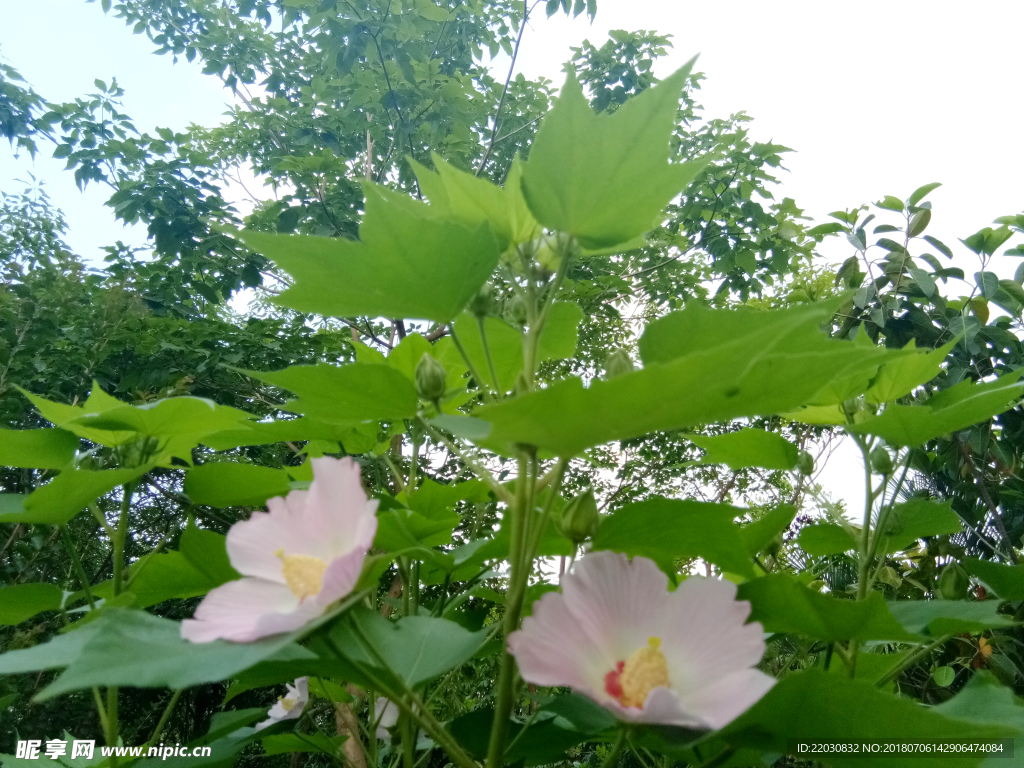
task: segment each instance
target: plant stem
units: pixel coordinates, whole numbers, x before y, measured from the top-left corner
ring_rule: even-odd
[[[59,526],[62,540],[72,562],[73,567],[78,578],[82,588],[86,595],[91,610],[95,610],[96,606],[91,590],[88,577],[85,571],[77,550],[75,543],[67,530],[66,526]]]
[[[627,732],[625,728],[620,728],[619,732],[613,745],[611,750],[602,763],[602,768],[614,768],[626,742]]]
[[[118,687],[108,687],[107,692],[107,728],[106,739],[108,746],[116,746],[118,737]],[[111,768],[116,768],[117,762],[117,756],[112,754],[110,757],[110,764]]]
[[[497,394],[499,400],[502,395],[502,390],[493,360],[486,333],[485,316],[478,316],[477,321],[482,344],[488,369],[494,386],[494,390]]]
[[[180,689],[175,691],[165,708],[159,721],[151,737],[144,747],[144,751],[148,751],[148,748],[156,744],[163,732],[184,689]]]
[[[113,591],[115,596],[120,594],[122,590],[124,563],[124,553],[130,507],[135,484],[129,483],[123,486],[122,497],[118,525],[115,533],[113,557]]]
[[[525,448],[520,447],[518,451],[518,479],[516,485],[516,503],[507,512],[511,514],[510,529],[510,576],[503,622],[503,628],[506,641],[503,645],[499,666],[499,674],[495,699],[495,707],[486,762],[487,768],[501,768],[508,735],[508,724],[514,703],[515,663],[507,647],[507,637],[518,628],[522,599],[522,590],[520,583],[526,576],[523,561],[527,516],[530,511],[528,507],[531,486],[536,481],[529,476],[530,457]]]
[[[881,687],[890,680],[894,678],[901,672],[908,667],[926,656],[936,649],[940,647],[952,637],[952,634],[945,634],[928,644],[920,647],[905,658],[885,672],[881,678],[876,682],[876,687]]]
[[[454,322],[449,324],[449,331],[454,344],[467,367],[471,375],[479,387],[484,398],[485,402],[491,402],[493,397],[484,380],[480,375],[461,342],[454,328]]]

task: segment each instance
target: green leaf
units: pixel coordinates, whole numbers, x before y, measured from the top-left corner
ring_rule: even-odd
[[[583,311],[578,304],[571,302],[556,302],[551,305],[546,321],[538,341],[538,361],[570,358],[574,356],[578,340],[578,327],[583,318]]]
[[[252,377],[295,393],[299,399],[288,403],[284,406],[287,410],[311,416],[329,423],[350,425],[369,420],[389,420],[415,417],[418,399],[413,383],[398,371],[386,365],[356,363],[347,365],[335,366],[323,364],[295,366],[276,372],[245,372]]]
[[[29,583],[0,588],[0,625],[15,626],[43,611],[60,609],[63,599],[63,590],[54,584],[42,583]]]
[[[85,427],[115,432],[120,431],[131,431],[140,435],[161,438],[180,436],[199,437],[213,432],[244,427],[251,415],[233,408],[217,405],[213,401],[196,397],[174,397],[153,402],[139,407],[121,404],[95,415],[86,415],[79,418],[76,422]]]
[[[350,433],[349,428],[325,423],[309,418],[285,419],[268,422],[249,422],[236,429],[230,429],[209,434],[202,438],[201,442],[216,451],[230,450],[237,447],[262,445],[288,441],[329,440],[343,442]]]
[[[894,446],[917,446],[937,437],[957,431],[988,419],[1009,409],[1024,390],[1024,384],[1018,382],[1024,371],[1020,369],[994,381],[978,384],[967,380],[941,392],[918,406],[888,405],[880,415],[849,426],[850,431],[875,435]]]
[[[997,613],[999,605],[997,601],[972,602],[955,600],[907,600],[888,603],[889,611],[908,631],[916,634],[936,637],[949,634],[971,633],[976,634],[986,630],[1014,626],[1012,619]]]
[[[522,332],[499,318],[487,317],[484,323],[487,341],[495,371],[498,377],[498,389],[503,393],[512,390],[516,380],[524,365]],[[583,316],[582,308],[571,302],[557,302],[552,305],[546,322],[538,341],[538,362],[553,359],[570,358],[575,352],[578,335],[578,326]],[[469,313],[463,313],[455,320],[455,331],[476,371],[483,377],[488,385],[494,385],[484,349],[477,318]]]
[[[606,380],[596,380],[585,390],[581,380],[573,377],[517,398],[478,408],[474,415],[492,424],[485,446],[524,442],[566,457],[611,440],[632,438],[657,430],[680,429],[739,417],[790,412],[801,406],[832,381],[864,371],[874,372],[880,364],[911,353],[831,339],[820,332],[819,326],[833,315],[839,299],[776,312],[708,310],[695,304],[649,325],[639,345],[645,369]]]
[[[0,514],[0,523],[46,523],[54,525],[64,525],[89,504],[116,487],[136,480],[151,469],[152,464],[141,467],[99,471],[69,470],[62,472],[48,484],[37,489],[24,498],[24,511]]]
[[[963,568],[970,574],[979,579],[997,595],[1004,600],[1024,600],[1024,565],[1009,565],[973,558],[964,558],[960,561]]]
[[[217,507],[247,506],[262,507],[270,497],[287,495],[290,489],[290,479],[286,470],[231,462],[219,462],[205,464],[188,470],[185,476],[184,490],[193,503]]]
[[[602,248],[625,243],[654,228],[663,209],[707,165],[703,161],[669,164],[671,135],[676,125],[680,94],[694,65],[692,60],[675,74],[627,101],[612,114],[594,114],[574,74],[569,75],[554,108],[541,123],[523,174],[522,187],[527,202],[536,219],[548,228],[574,235],[585,248]]]
[[[245,245],[267,256],[293,277],[295,283],[277,298],[278,303],[300,311],[338,317],[358,316],[429,319],[444,322],[452,321],[493,272],[503,247],[485,223],[469,229],[463,224],[441,216],[425,204],[365,181],[365,214],[358,241],[299,235],[290,236],[247,231],[238,234]]]
[[[54,402],[19,389],[35,406],[43,417],[55,425],[93,442],[106,446],[117,446],[137,438],[134,432],[120,431],[113,432],[85,427],[78,423],[81,418],[101,413],[107,410],[123,407],[124,403],[104,393],[95,380],[90,395],[80,407]]]
[[[455,321],[455,331],[469,358],[477,372],[489,387],[497,386],[498,390],[503,393],[512,390],[518,375],[523,370],[523,358],[522,335],[520,331],[499,318],[491,317],[484,318],[485,331],[493,365],[498,381],[494,382],[486,357],[477,317],[464,312]]]
[[[28,649],[12,651],[0,656],[0,674],[6,675],[65,667],[65,671],[36,697],[36,701],[44,701],[68,692],[98,686],[165,687],[176,689],[225,679],[271,656],[282,661],[315,658],[311,652],[293,643],[288,635],[247,643],[219,641],[192,643],[181,638],[179,623],[134,610],[112,607],[99,618],[78,629],[55,637],[46,643]]]
[[[929,235],[925,235],[924,239],[948,258],[952,260],[953,256],[951,249],[941,241],[934,237]]]
[[[1024,737],[1024,702],[1013,694],[1010,689],[1001,685],[991,673],[982,670],[975,672],[957,695],[934,707],[932,711],[938,712],[946,717],[974,724],[991,726],[996,725],[1009,728],[1012,735],[1016,737]],[[994,756],[986,766],[1008,765]]]
[[[749,621],[759,621],[767,632],[795,633],[825,641],[865,640],[915,641],[920,639],[901,625],[891,613],[880,593],[872,592],[863,602],[839,598],[817,592],[805,586],[793,576],[772,574],[739,585],[737,599],[750,601],[752,609]]]
[[[186,598],[204,595],[221,584],[240,578],[240,574],[231,566],[226,549],[226,536],[197,528],[194,521],[190,519],[181,537],[179,551],[147,555],[132,564],[128,573],[127,592],[134,596],[133,608],[143,608],[158,604],[172,598]],[[113,580],[93,587],[92,591],[95,597],[108,598],[113,596]],[[77,598],[83,598],[85,593],[78,593]]]
[[[890,195],[886,195],[883,200],[875,203],[878,207],[890,210],[902,212],[904,209],[904,203],[900,199]]]
[[[915,190],[910,196],[907,201],[909,206],[917,206],[920,201],[924,199],[930,192],[942,185],[938,182],[934,182],[922,186]]]
[[[955,681],[956,673],[953,668],[947,665],[943,665],[932,670],[931,675],[936,685],[940,687],[948,687]]]
[[[738,431],[715,436],[692,434],[686,437],[707,452],[701,461],[707,464],[725,464],[734,469],[753,467],[789,470],[796,466],[798,455],[797,447],[778,434],[760,429],[747,428]]]
[[[267,736],[262,739],[263,751],[267,756],[290,753],[323,753],[334,756],[341,756],[342,743],[348,738],[345,734],[330,737],[321,732],[305,733],[294,732],[285,734]]]
[[[997,294],[999,289],[999,278],[997,274],[987,271],[978,271],[974,276],[977,284],[985,298],[990,299],[994,298]]]
[[[807,553],[816,557],[842,553],[857,549],[857,543],[846,529],[839,525],[832,523],[820,523],[802,528],[797,541],[798,545]]]
[[[70,463],[80,444],[79,439],[72,433],[60,429],[0,430],[0,466],[27,468],[54,469],[63,469]]]
[[[893,361],[883,366],[865,394],[867,402],[877,404],[887,403],[910,393],[918,386],[932,380],[940,373],[942,364],[956,343],[956,339],[943,346],[923,354],[910,355]],[[905,349],[916,350],[915,340],[911,340]]]
[[[608,550],[651,558],[674,580],[677,574],[673,559],[700,557],[732,573],[752,577],[754,573],[740,529],[734,521],[744,510],[722,504],[655,497],[644,501],[624,506],[603,519],[592,544],[593,551]]]
[[[927,708],[908,698],[898,697],[880,691],[868,682],[810,670],[786,676],[749,710],[712,737],[732,746],[782,754],[788,752],[788,742],[796,739],[815,742],[869,740],[892,740],[895,732],[903,741],[939,741],[954,737],[966,739],[997,738],[1013,735],[1013,730],[1004,726],[977,724],[947,716],[938,708]],[[890,754],[860,754],[846,756],[838,753],[828,758],[828,765],[840,768],[889,768],[911,762],[893,758]],[[958,754],[954,756],[935,755],[914,762],[926,763],[929,768],[965,768],[978,765],[984,757]]]
[[[878,549],[878,554],[891,554],[907,549],[920,539],[929,536],[960,533],[963,526],[959,517],[952,509],[952,501],[939,502],[918,498],[914,498],[905,503],[895,505],[886,523]]]
[[[502,759],[503,765],[520,765],[531,766],[557,764],[564,761],[566,752],[574,746],[588,740],[588,734],[576,730],[568,720],[551,712],[542,711],[530,720],[529,728],[523,722],[511,720],[508,727],[509,745]],[[488,748],[488,737],[494,716],[493,708],[486,707],[472,711],[453,720],[449,727],[452,734],[470,754],[482,760],[486,757]]]
[[[436,175],[414,160],[410,161],[422,189],[430,200],[432,207],[471,227],[488,221],[492,229],[506,243],[517,244],[533,240],[540,232],[540,228],[525,204],[520,186],[521,166],[517,160],[514,164],[516,174],[510,173],[503,189],[487,180],[458,169],[449,164],[436,153],[432,154]]]
[[[764,549],[790,526],[796,514],[796,508],[788,504],[781,504],[750,523],[741,527],[740,534],[747,552],[751,557],[755,556]]]
[[[449,620],[422,616],[410,616],[394,621],[383,618],[378,612],[358,607],[349,613],[347,619],[337,622],[329,632],[330,641],[355,663],[373,670],[389,679],[396,675],[409,689],[441,675],[471,658],[481,647],[489,633],[488,629],[472,632]],[[371,649],[366,646],[366,641],[372,644]],[[353,622],[359,629],[353,629]]]

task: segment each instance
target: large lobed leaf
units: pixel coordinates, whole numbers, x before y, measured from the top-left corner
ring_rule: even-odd
[[[646,368],[583,388],[581,379],[572,378],[524,396],[479,408],[474,414],[492,425],[484,445],[531,444],[563,456],[572,456],[589,447],[613,440],[640,436],[653,431],[684,428],[746,416],[785,413],[801,406],[832,381],[859,371],[874,371],[882,364],[915,352],[871,347],[828,338],[818,328],[835,313],[839,299],[792,309],[768,312],[705,309],[695,304],[648,325],[639,345]]]
[[[503,247],[485,222],[471,228],[420,202],[366,181],[365,187],[365,214],[358,241],[302,235],[283,235],[243,230],[238,236],[248,247],[267,256],[293,277],[293,285],[277,298],[279,304],[299,311],[339,317],[359,316],[426,319],[447,322],[455,317],[493,272]]]
[[[676,126],[680,95],[693,66],[693,59],[669,78],[631,99],[610,115],[594,114],[575,75],[570,74],[552,111],[542,120],[523,174],[522,187],[527,202],[536,219],[547,228],[574,235],[585,248],[600,249],[624,244],[654,228],[661,210],[706,166],[706,162],[696,161],[670,165],[670,139]]]
[[[910,406],[891,404],[879,415],[849,426],[850,431],[875,435],[895,446],[917,446],[937,437],[957,431],[986,420],[1007,410],[1024,392],[1024,382],[1018,381],[1024,373],[1024,368],[989,382],[980,384],[964,381],[933,396],[922,405]]]

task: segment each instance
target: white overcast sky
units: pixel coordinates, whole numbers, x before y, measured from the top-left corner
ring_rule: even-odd
[[[610,29],[649,29],[673,36],[674,50],[657,72],[664,76],[699,53],[698,68],[708,76],[699,97],[710,118],[743,110],[753,117],[751,137],[792,147],[777,196],[790,196],[820,222],[830,211],[894,195],[902,198],[924,183],[938,181],[945,185],[930,195],[935,210],[930,232],[950,244],[989,224],[994,217],[1024,211],[1024,156],[1019,145],[1024,104],[1021,98],[1020,30],[1024,28],[1024,3],[979,0],[971,3],[860,0],[857,4],[808,0],[670,0],[599,0],[597,19],[544,18],[542,2],[527,31],[516,68],[529,76],[543,75],[560,85],[562,63],[584,38],[600,46]],[[50,100],[69,100],[91,91],[93,78],[116,78],[126,90],[125,109],[140,130],[216,123],[232,97],[213,78],[200,74],[200,66],[151,55],[152,44],[84,0],[0,0],[0,58],[19,69],[37,91]],[[107,191],[95,186],[81,193],[45,148],[35,163],[0,146],[0,191],[18,191],[28,172],[45,181],[50,194],[70,220],[69,242],[83,257],[97,259],[101,247],[119,238],[141,245],[145,232],[125,230],[103,205]],[[840,464],[850,453],[844,451],[823,480],[857,509],[863,491]],[[991,265],[1001,276],[1012,276],[1017,260]],[[966,259],[960,265],[969,273],[977,267]]]

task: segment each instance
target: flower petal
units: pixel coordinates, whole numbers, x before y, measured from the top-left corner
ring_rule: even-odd
[[[602,704],[620,719],[629,722],[634,722],[677,726],[707,731],[711,727],[699,716],[686,710],[678,693],[674,690],[667,687],[655,687],[648,695],[642,708],[624,706],[613,700]]]
[[[588,637],[581,633],[577,621],[567,608],[564,596],[557,593],[547,593],[535,603],[532,616],[525,618],[521,630],[511,633],[508,638],[508,650],[515,657],[523,679],[534,684],[548,686],[569,686],[588,693],[596,698],[602,692],[594,685],[594,676],[586,671],[597,664],[601,664],[604,656],[600,650]],[[597,661],[581,663],[584,659]]]
[[[740,670],[755,666],[764,654],[765,646],[762,626],[758,623],[744,624],[750,612],[749,602],[735,600],[736,587],[732,582],[693,576],[687,579],[668,597],[664,631],[661,648],[666,658],[673,689],[684,693],[700,689]]]
[[[600,679],[620,661],[627,659],[637,649],[646,645],[649,636],[661,637],[667,596],[667,578],[650,558],[636,557],[631,561],[624,554],[602,551],[586,555],[562,582],[562,591],[568,608],[578,623],[577,633],[591,639],[601,652]]]
[[[369,548],[369,543],[364,544],[368,518],[373,520],[378,501],[368,499],[361,482],[359,466],[349,457],[338,459],[327,456],[311,460],[314,477],[303,512],[304,524],[310,533],[322,538],[330,553],[327,562],[358,547]]]
[[[317,596],[311,599],[324,608],[334,602],[348,595],[354,587],[361,573],[369,543],[364,546],[359,546],[355,549],[329,563],[327,568],[322,577],[322,584],[321,589]],[[373,533],[376,528],[376,518],[372,518],[373,528],[369,536],[369,542],[372,543]]]
[[[696,713],[713,729],[722,728],[748,709],[768,692],[775,683],[775,679],[757,669],[743,669],[730,675],[716,680],[702,689],[683,693],[679,697],[682,707],[687,711]]]
[[[210,592],[196,610],[194,619],[182,621],[182,637],[193,642],[206,642],[219,639],[241,642],[250,642],[262,637],[295,630],[322,613],[324,609],[313,600],[307,600],[301,604],[287,586],[262,579],[248,577],[221,585]]]
[[[256,577],[285,584],[281,560],[274,553],[281,549],[287,554],[304,554],[318,557],[326,562],[330,559],[330,552],[322,536],[311,536],[305,529],[300,511],[303,506],[302,500],[306,492],[293,490],[286,498],[275,497],[267,501],[270,513],[254,512],[249,519],[235,523],[227,533],[226,546],[231,563],[242,575]]]

